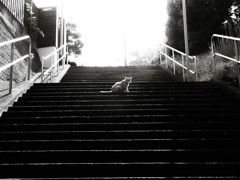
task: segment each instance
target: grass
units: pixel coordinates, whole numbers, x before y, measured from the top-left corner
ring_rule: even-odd
[[[212,79],[213,75],[212,71],[212,67],[211,52],[209,51],[207,51],[196,56],[197,60],[197,79],[195,74],[191,74],[190,72],[190,81],[208,81]],[[176,76],[183,76],[183,68],[176,64],[175,63]],[[194,61],[190,59],[189,62],[189,66],[191,70],[195,72],[195,65]],[[168,68],[174,71],[174,64],[172,61],[168,60]],[[175,55],[175,60],[182,64],[182,56],[178,55]],[[166,57],[162,56],[163,61],[163,65],[164,67],[166,63],[165,58]],[[187,75],[187,71],[185,70],[184,69],[185,77],[185,79]],[[185,65],[186,67],[186,63],[185,61]],[[183,80],[183,77],[182,78]]]
[[[225,60],[222,58],[216,58],[215,63],[216,61],[216,73],[214,77],[214,73],[213,60],[212,56],[211,51],[208,51],[197,55],[197,81],[209,81],[213,79],[219,80],[232,86],[237,87],[239,86],[238,73],[238,64],[233,62],[228,61],[230,60]],[[176,68],[176,71],[178,71],[177,75],[179,75],[183,72],[181,68]],[[169,63],[170,69],[174,70],[173,69],[173,63]],[[194,65],[190,60],[190,68],[194,66]],[[194,80],[191,76],[190,80]],[[178,60],[180,62],[179,57]]]
[[[239,87],[238,72],[238,64],[222,58],[218,57],[217,57],[215,61],[216,63],[216,73],[214,76],[214,70],[212,54],[211,50],[209,48],[209,50],[197,55],[196,54],[197,62],[197,78],[195,78],[195,75],[190,74],[190,81],[209,81],[213,79],[235,87]],[[154,50],[156,51],[144,55],[144,59],[143,57],[141,57],[132,63],[131,65],[158,65],[160,61],[158,53],[158,50]],[[218,45],[214,47],[218,47],[215,50],[215,51],[224,55],[235,58],[234,57],[235,55],[233,43],[225,41],[218,41]],[[175,65],[175,72],[177,77],[180,77],[180,79],[183,79],[183,68],[177,65]],[[174,65],[172,61],[168,60],[168,67],[173,73],[174,69]],[[191,70],[195,71],[194,62],[190,59],[189,64]],[[175,55],[175,59],[180,63],[182,63],[182,57],[179,55]],[[165,67],[166,65],[166,61],[164,56],[162,56],[163,63],[162,66]],[[186,69],[185,72],[185,79],[186,77]]]

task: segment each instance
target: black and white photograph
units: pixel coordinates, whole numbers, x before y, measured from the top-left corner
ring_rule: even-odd
[[[240,0],[0,0],[0,180],[68,180],[73,179],[92,180],[97,179],[108,180],[203,179],[211,180],[216,179],[240,180]]]

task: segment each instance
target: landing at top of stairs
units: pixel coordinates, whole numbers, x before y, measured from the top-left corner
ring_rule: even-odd
[[[71,67],[68,72],[62,80],[62,81],[67,82],[73,82],[85,80],[91,81],[96,80],[100,81],[102,80],[104,81],[121,80],[125,77],[132,77],[134,82],[135,81],[141,80],[150,81],[175,81],[176,79],[173,75],[169,73],[165,70],[158,66],[129,66],[125,67]]]

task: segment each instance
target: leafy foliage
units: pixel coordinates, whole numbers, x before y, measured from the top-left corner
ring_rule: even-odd
[[[67,41],[68,45],[69,53],[73,52],[74,54],[79,55],[81,54],[81,49],[82,49],[84,45],[80,39],[81,38],[81,34],[77,31],[77,25],[73,23],[68,23],[67,28],[68,26],[67,31]]]
[[[240,37],[240,0],[236,0],[230,10],[230,12],[229,16],[223,24],[225,32],[225,33],[227,36]]]
[[[184,40],[183,23],[182,10],[180,1],[170,2],[169,0],[168,7],[168,12],[169,18],[167,24],[167,26],[166,35],[168,39],[167,42],[168,45],[173,47],[181,51],[184,51]]]
[[[210,44],[211,36],[215,33],[222,34],[224,31],[222,24],[229,15],[230,9],[233,4],[237,0],[186,0],[187,14],[188,31],[189,39],[189,50],[190,54],[197,54],[204,51],[208,50]],[[167,44],[181,51],[185,51],[184,46],[183,20],[182,9],[182,0],[176,0],[174,1],[169,1],[168,8],[169,19],[167,26],[167,33],[168,40]]]

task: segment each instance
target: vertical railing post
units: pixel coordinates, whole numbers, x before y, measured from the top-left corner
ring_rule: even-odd
[[[63,65],[62,70],[65,69],[65,54],[66,56],[65,48],[65,44],[63,47],[63,56],[62,63]]]
[[[57,77],[58,75],[59,71],[58,73],[59,69],[59,63],[61,62],[58,62],[60,54],[60,52],[58,51],[56,52],[57,56],[57,63],[58,61],[57,66]]]
[[[239,57],[238,48],[238,44],[236,40],[234,40],[235,54],[237,62],[238,60],[239,62]],[[240,66],[238,63],[237,67],[238,79],[239,85],[239,89],[240,87]]]
[[[63,49],[63,58],[64,56],[63,61],[63,69],[65,69],[66,57],[66,44],[64,44]]]
[[[237,42],[238,41],[234,40],[235,54],[237,61],[239,60],[238,53],[238,47]]]
[[[52,82],[53,74],[53,69],[50,69],[50,84]],[[49,82],[49,81],[48,80],[48,82]]]
[[[174,75],[176,74],[176,70],[175,63],[173,60],[173,63]],[[175,59],[175,54],[173,49],[172,51],[172,57],[174,61]]]
[[[195,81],[197,81],[198,72],[197,71],[197,60],[196,56],[192,57],[194,58],[195,70]]]
[[[28,80],[30,80],[31,66],[31,62],[32,58],[31,49],[32,45],[31,44],[31,39],[29,39],[29,53],[28,66]]]
[[[238,70],[237,68],[238,74],[238,79],[239,83],[238,81],[239,85],[239,89],[240,87],[240,64],[238,64],[237,66]]]
[[[162,65],[162,54],[160,49],[160,55],[159,53],[160,61],[160,65]]]
[[[216,75],[216,69],[215,58],[214,45],[213,41],[213,37],[212,35],[211,41],[211,45],[212,51],[211,49],[212,53],[212,61],[213,59],[212,66],[213,79]]]
[[[12,92],[12,88],[13,84],[12,86],[13,82],[13,64],[10,68],[10,73],[9,77],[10,75],[9,80],[9,94],[13,93]],[[13,63],[14,59],[14,43],[12,43],[11,46],[11,63]]]
[[[183,67],[183,81],[185,82],[186,81],[185,78],[185,69]],[[182,64],[184,67],[184,55],[182,55]]]
[[[43,55],[42,59],[42,63],[41,72],[41,81],[43,84],[44,73],[43,69],[44,71],[44,67],[45,57]]]
[[[168,63],[167,52],[166,45],[164,49],[165,49],[165,58],[166,64],[166,68],[168,68]]]
[[[66,46],[66,64],[68,64],[68,46]]]
[[[160,61],[160,66],[162,63],[162,53],[161,55],[162,48],[161,50],[162,47],[160,43],[160,51],[159,55]]]

